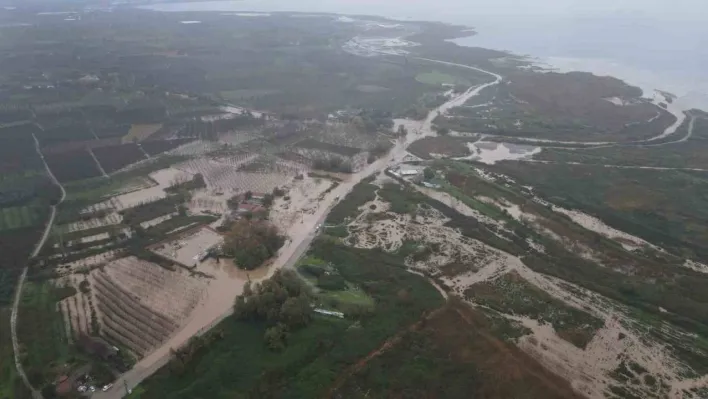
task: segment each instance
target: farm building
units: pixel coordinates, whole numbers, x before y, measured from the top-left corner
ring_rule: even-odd
[[[419,171],[412,169],[401,169],[399,173],[400,173],[401,176],[405,177],[410,176],[414,176],[418,174],[419,172]]]
[[[324,142],[313,139],[305,139],[295,144],[290,150],[313,162],[313,167],[327,170],[340,169],[335,171],[349,172],[353,173],[362,170],[368,163],[369,152],[360,148],[343,146]]]
[[[326,310],[324,309],[316,308],[315,307],[314,312],[325,315],[330,316],[341,318],[344,318],[344,314],[342,312]]]

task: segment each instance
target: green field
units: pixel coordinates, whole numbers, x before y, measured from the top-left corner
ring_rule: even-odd
[[[22,299],[19,309],[17,329],[18,338],[23,349],[21,356],[23,365],[30,381],[36,386],[52,380],[56,377],[56,368],[68,362],[71,354],[71,348],[68,344],[62,316],[56,307],[58,291],[48,282],[25,284],[22,294]]]
[[[338,281],[334,281],[334,285],[339,285],[342,289],[327,289],[327,287],[332,287],[333,282],[332,279],[341,277],[338,272],[337,267],[319,258],[312,256],[306,256],[297,263],[298,271],[301,277],[308,281],[313,286],[318,287],[318,292],[316,296],[323,306],[328,307],[335,308],[344,312],[358,308],[365,308],[370,309],[375,306],[374,299],[356,285],[342,278]],[[324,281],[319,279],[324,276],[328,278]]]
[[[341,319],[316,316],[310,324],[289,334],[286,348],[278,353],[268,350],[263,339],[267,325],[262,323],[238,321],[230,317],[216,327],[213,333],[221,337],[195,356],[178,375],[166,367],[142,384],[141,399],[160,398],[252,398],[259,397],[316,398],[326,396],[329,388],[341,373],[399,331],[420,319],[422,314],[444,304],[440,294],[423,278],[406,272],[401,259],[378,251],[352,249],[324,240],[314,242],[311,256],[333,265],[347,281],[362,287],[362,291],[371,297],[376,304],[375,311],[366,315]]]
[[[375,304],[373,299],[362,290],[356,287],[350,287],[345,290],[324,292],[320,296],[325,300],[333,300],[343,305],[341,306],[361,306],[369,308],[373,308]]]
[[[4,208],[0,208],[0,230],[9,230],[32,226],[41,223],[43,220],[42,215],[37,207],[32,205],[25,206],[20,206]]]

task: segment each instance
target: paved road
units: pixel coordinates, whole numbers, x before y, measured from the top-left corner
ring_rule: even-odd
[[[31,385],[25,373],[19,357],[19,342],[17,336],[17,326],[18,309],[23,287],[28,269],[28,263],[24,268],[20,276],[16,289],[11,315],[11,334],[15,364],[18,373],[22,379],[25,385],[32,393],[33,398],[37,399],[41,399],[42,395]],[[41,151],[38,139],[33,135],[36,151],[41,158],[47,172],[53,183],[59,187],[61,192],[61,197],[57,203],[51,206],[51,214],[42,236],[30,257],[32,258],[36,257],[42,249],[50,233],[55,221],[57,206],[63,202],[66,196],[65,189],[56,178],[47,164]]]

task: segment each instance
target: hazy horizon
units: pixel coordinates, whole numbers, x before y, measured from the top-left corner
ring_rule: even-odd
[[[443,0],[434,2],[419,0],[303,0],[296,3],[282,0],[204,1],[192,4],[176,3],[156,4],[148,8],[163,11],[249,11],[272,12],[284,11],[374,15],[397,19],[440,21],[473,27],[479,33],[474,37],[458,40],[457,44],[505,50],[538,58],[563,70],[576,69],[616,76],[641,87],[646,91],[657,88],[674,92],[680,96],[688,95],[690,104],[708,109],[708,71],[704,67],[708,62],[708,47],[704,38],[708,37],[708,28],[700,22],[705,17],[708,6],[696,0],[683,0],[679,4],[656,0],[601,0],[590,2],[579,0],[538,0],[533,2],[514,0],[485,1],[477,0]]]

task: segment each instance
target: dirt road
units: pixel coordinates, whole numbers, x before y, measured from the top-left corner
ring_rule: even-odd
[[[27,377],[22,366],[19,356],[19,343],[17,335],[17,327],[18,307],[22,295],[22,291],[28,269],[28,265],[26,265],[18,281],[11,314],[11,334],[15,364],[18,373],[22,379],[25,385],[32,393],[33,399],[42,398],[42,395],[32,386]],[[41,158],[47,172],[53,183],[59,187],[62,195],[56,204],[51,206],[51,214],[41,238],[31,255],[31,258],[36,257],[44,246],[54,224],[57,208],[64,200],[66,196],[66,192],[64,188],[56,178],[46,162],[40,148],[39,141],[33,133],[36,151]]]

